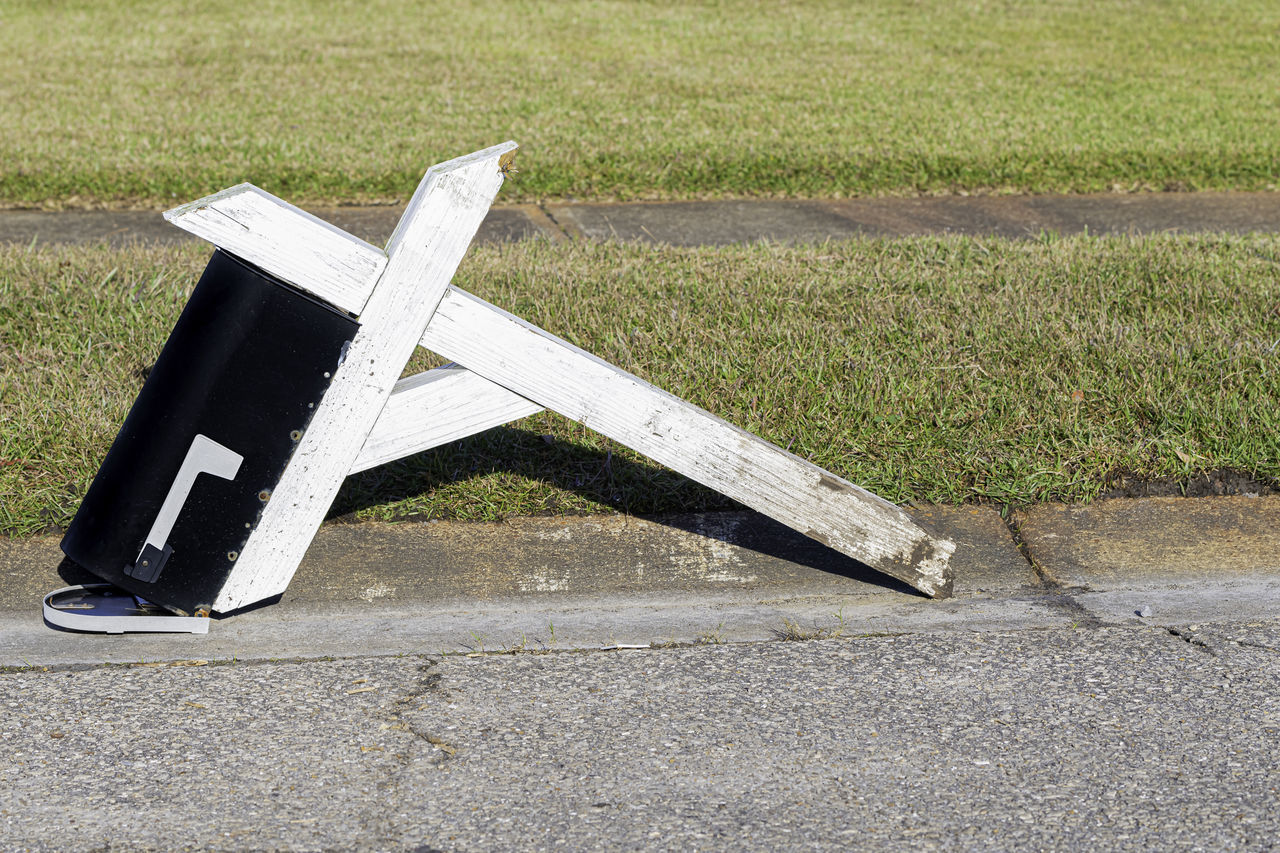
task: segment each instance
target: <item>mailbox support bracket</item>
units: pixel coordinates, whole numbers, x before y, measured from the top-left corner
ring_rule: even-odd
[[[165,212],[167,221],[358,318],[360,329],[212,608],[222,613],[242,608],[284,592],[346,475],[428,449],[546,409],[556,411],[935,598],[951,595],[954,542],[931,533],[896,505],[660,389],[449,283],[498,191],[517,145],[509,142],[430,168],[384,250],[369,244],[247,183]],[[399,374],[417,346],[426,347],[454,363],[402,380]]]

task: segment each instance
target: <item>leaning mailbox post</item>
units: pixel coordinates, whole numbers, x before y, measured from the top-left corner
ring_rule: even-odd
[[[425,175],[384,251],[245,183],[170,211],[168,221],[214,244],[216,250],[61,544],[70,559],[106,581],[174,614],[199,617],[239,610],[284,592],[346,475],[437,446],[545,409],[556,411],[935,598],[951,595],[953,542],[934,536],[896,506],[449,284],[502,183],[517,145],[508,142],[434,167]],[[447,366],[400,380],[402,369],[418,345],[451,360]]]

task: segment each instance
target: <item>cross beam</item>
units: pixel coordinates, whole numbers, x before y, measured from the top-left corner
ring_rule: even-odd
[[[931,596],[951,595],[953,541],[933,535],[896,505],[656,387],[448,283],[501,185],[513,143],[506,143],[429,169],[384,251],[246,183],[166,212],[167,221],[357,317],[361,327],[213,609],[235,610],[284,591],[346,475],[434,447],[546,409],[553,410]],[[415,346],[421,345],[456,363],[396,381]]]

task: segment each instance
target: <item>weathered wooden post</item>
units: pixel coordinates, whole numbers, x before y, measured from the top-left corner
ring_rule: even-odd
[[[951,595],[953,542],[931,535],[898,507],[449,284],[503,180],[515,143],[505,143],[429,169],[384,251],[245,183],[170,211],[167,220],[219,247],[211,265],[269,281],[256,286],[274,306],[297,304],[298,324],[324,327],[312,352],[309,345],[277,348],[303,380],[277,378],[282,405],[273,404],[267,387],[248,405],[240,407],[213,365],[193,364],[217,328],[202,317],[178,328],[165,349],[181,353],[174,365],[157,365],[62,544],[69,557],[104,579],[181,615],[234,611],[284,592],[346,475],[550,408],[935,598]],[[144,490],[131,485],[122,467],[147,468],[146,440],[133,427],[161,430],[172,418],[140,411],[145,399],[151,410],[168,404],[200,410],[164,439],[186,451],[169,453]],[[398,381],[399,376],[416,346],[425,346],[455,363]],[[149,392],[157,373],[180,386],[183,365],[201,378],[173,401]],[[232,325],[235,299],[224,300],[202,281],[193,295],[211,301],[202,311]],[[248,345],[220,361],[246,374],[256,351]],[[209,507],[231,507],[217,537],[193,533],[210,526]],[[194,346],[178,342],[179,332],[199,338]]]

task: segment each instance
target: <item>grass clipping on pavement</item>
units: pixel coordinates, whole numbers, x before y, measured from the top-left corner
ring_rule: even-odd
[[[1280,237],[1075,238],[1020,242],[950,238],[865,240],[792,248],[765,245],[689,249],[613,243],[525,243],[472,248],[457,284],[704,408],[894,501],[1020,503],[1094,498],[1118,475],[1171,479],[1227,468],[1275,485],[1280,466]],[[206,246],[175,248],[0,248],[0,533],[15,535],[55,529],[68,523],[209,255]],[[508,515],[622,510],[649,513],[727,508],[730,502],[571,422],[545,414],[349,478],[331,513],[370,518],[498,519]],[[424,353],[410,368],[433,363]]]

